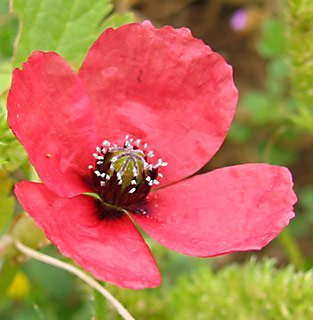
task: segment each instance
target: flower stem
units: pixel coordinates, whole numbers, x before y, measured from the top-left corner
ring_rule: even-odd
[[[85,282],[96,290],[108,300],[117,310],[120,315],[126,320],[135,320],[129,313],[121,303],[115,298],[102,286],[94,279],[86,274],[82,271],[75,267],[52,257],[39,252],[28,247],[24,245],[19,241],[15,241],[15,245],[17,249],[26,255],[32,258],[43,262],[57,267],[65,270],[79,277],[83,281]]]

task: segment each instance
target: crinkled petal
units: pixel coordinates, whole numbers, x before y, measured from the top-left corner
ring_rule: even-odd
[[[83,268],[90,272],[99,280],[108,281],[120,286],[136,289],[159,286],[160,282],[160,274],[153,257],[148,247],[139,232],[128,217],[124,215],[120,218],[113,220],[99,220],[96,203],[97,199],[84,195],[71,198],[60,198],[50,191],[42,184],[24,181],[17,184],[15,190],[17,196],[24,209],[33,217],[37,225],[43,229],[49,239],[59,248],[63,255],[70,257]]]
[[[177,29],[167,26],[158,30],[147,21],[141,24],[136,23],[125,25],[115,30],[109,29],[104,32],[91,48],[80,70],[79,75],[88,93],[90,100],[98,115],[98,124],[106,138],[114,143],[122,143],[125,135],[129,134],[134,138],[139,138],[148,143],[157,158],[161,158],[170,165],[163,169],[164,174],[163,185],[183,178],[197,171],[215,154],[225,137],[233,117],[237,99],[237,91],[232,80],[232,69],[219,54],[215,53],[201,41],[192,37],[189,29]]]
[[[166,247],[184,254],[206,257],[238,251],[257,250],[262,248],[278,235],[294,216],[293,205],[296,201],[296,197],[292,189],[293,184],[291,175],[287,168],[262,164],[248,164],[219,169],[206,174],[196,176],[192,178],[153,192],[149,197],[145,209],[148,213],[144,215],[131,214],[135,221],[155,240]],[[140,209],[136,208],[139,214]]]
[[[96,128],[93,111],[89,104],[88,98],[77,75],[65,61],[56,53],[45,53],[37,51],[32,54],[21,70],[15,69],[13,77],[12,85],[8,98],[8,118],[9,124],[14,133],[25,148],[40,177],[48,188],[60,196],[73,196],[89,190],[83,181],[85,176],[90,176],[88,165],[93,164],[92,154],[95,149],[97,142]]]

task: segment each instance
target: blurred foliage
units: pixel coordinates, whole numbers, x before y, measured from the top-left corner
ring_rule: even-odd
[[[299,112],[298,124],[299,123],[313,132],[313,49],[313,43],[312,39],[313,29],[313,5],[312,1],[304,0],[287,0],[288,6],[286,12],[287,50],[290,66],[290,72],[291,88],[292,94],[296,101]]]
[[[0,259],[0,280],[1,278],[0,285],[0,302],[4,299],[8,298],[7,297],[8,290],[15,276],[15,275],[19,268],[17,264],[13,261],[8,259]],[[0,319],[1,317],[1,311],[0,313]]]
[[[69,0],[65,1],[59,0],[33,0],[30,2],[23,0],[12,0],[13,8],[20,20],[20,33],[18,42],[15,49],[14,66],[20,66],[29,56],[34,50],[51,51],[57,52],[67,61],[75,67],[80,65],[89,48],[104,29],[110,26],[116,27],[124,23],[131,22],[133,19],[131,15],[117,16],[119,15],[110,16],[113,8],[112,0],[92,0],[88,1],[82,0]]]
[[[24,272],[20,272],[22,271],[16,273],[14,278],[7,292],[9,297],[14,299],[17,300],[22,300],[28,296],[30,291],[30,284],[28,279]]]
[[[10,194],[12,189],[13,183],[12,181],[5,170],[0,170],[0,235],[8,225],[13,215],[15,207],[16,201],[15,197],[11,195]]]
[[[266,260],[260,263],[253,259],[248,263],[242,266],[236,265],[231,265],[220,270],[216,273],[210,268],[204,265],[196,269],[189,275],[181,275],[174,286],[163,286],[158,289],[135,292],[110,286],[108,287],[130,311],[136,319],[151,319],[188,320],[192,319],[203,320],[211,319],[240,320],[262,319],[272,320],[295,319],[308,320],[313,318],[313,308],[312,304],[313,294],[313,275],[312,271],[297,274],[291,266],[284,269],[276,269],[274,260]],[[109,319],[119,319],[111,313]]]
[[[2,60],[11,59],[13,52],[13,44],[17,34],[18,24],[17,20],[13,14],[9,12],[9,0],[2,0],[0,3],[0,44],[1,42],[0,51],[0,59]]]
[[[313,271],[303,272],[296,272],[291,266],[278,270],[273,259],[267,259],[260,263],[253,259],[249,262],[241,265],[233,264],[215,272],[205,264],[201,264],[189,274],[181,274],[171,285],[167,282],[156,289],[148,289],[137,291],[120,288],[113,285],[106,285],[107,289],[115,295],[127,308],[136,319],[188,320],[193,319],[201,320],[214,319],[262,320],[293,319],[309,320],[313,318],[313,308],[312,304],[313,294]],[[0,317],[7,320],[30,320],[41,319],[38,314],[43,315],[44,320],[80,320],[91,319],[93,314],[91,299],[92,292],[78,286],[74,280],[63,271],[54,268],[31,260],[24,268],[32,284],[32,291],[12,310],[13,300],[4,299],[0,305],[1,310]],[[102,319],[120,319],[115,310],[109,304],[102,300],[105,305],[99,307],[105,314],[101,313]]]

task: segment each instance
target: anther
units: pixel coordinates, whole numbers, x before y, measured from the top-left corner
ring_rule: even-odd
[[[93,158],[94,156],[97,160],[98,154],[97,153],[93,153]]]
[[[156,169],[160,167],[161,166],[165,167],[166,166],[169,164],[167,162],[163,162],[162,159],[158,159],[158,163],[156,165],[155,164],[153,168]]]
[[[133,170],[133,174],[134,176],[138,176],[139,173],[138,172],[136,168],[134,166]]]
[[[136,180],[131,180],[131,184],[134,185],[138,184],[137,183]]]
[[[158,180],[154,179],[153,182],[155,185],[159,185],[160,183]]]
[[[133,188],[129,190],[129,194],[130,192],[131,194],[135,192],[136,190],[136,188]]]
[[[151,149],[147,155],[149,157],[154,157],[154,153]]]
[[[141,142],[141,139],[137,139],[136,141],[136,145],[138,148]]]
[[[110,142],[108,140],[104,140],[102,144],[104,146],[110,146]]]
[[[128,135],[126,135],[125,138],[125,140],[128,140],[130,136]]]
[[[162,178],[163,178],[163,174],[162,173],[158,173],[158,176]]]
[[[99,154],[101,152],[101,148],[98,146],[97,145],[96,150]]]
[[[148,146],[148,143],[145,143],[143,147],[145,150]]]
[[[104,187],[103,186],[105,185],[105,181],[100,181],[100,186]]]
[[[97,177],[100,177],[101,175],[100,171],[97,170],[93,172],[95,173]]]

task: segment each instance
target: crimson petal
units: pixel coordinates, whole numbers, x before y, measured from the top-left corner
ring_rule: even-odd
[[[50,240],[57,245],[63,255],[70,257],[82,267],[93,274],[99,280],[108,281],[121,286],[136,289],[140,289],[148,287],[157,287],[160,283],[160,274],[153,257],[148,247],[139,232],[128,217],[124,215],[112,221],[98,218],[96,201],[98,200],[88,196],[78,196],[70,199],[58,197],[42,184],[25,181],[16,185],[15,193],[26,211],[34,218],[39,227],[43,229]]]
[[[8,98],[8,118],[9,124],[14,133],[25,148],[40,177],[49,189],[61,196],[73,196],[90,190],[84,184],[83,177],[91,175],[87,166],[94,163],[92,156],[97,143],[96,138],[96,128],[92,111],[86,94],[77,75],[65,61],[56,53],[45,53],[36,51],[32,54],[21,70],[15,69],[12,85]]]
[[[230,126],[237,101],[237,92],[232,79],[232,69],[219,54],[215,53],[200,40],[193,38],[189,30],[185,28],[177,29],[167,26],[158,30],[153,27],[149,21],[139,23],[125,25],[115,30],[109,29],[104,32],[91,48],[80,70],[79,75],[88,93],[91,102],[98,115],[98,124],[106,138],[114,143],[122,143],[125,135],[129,134],[134,138],[139,138],[148,143],[157,158],[161,158],[170,165],[164,169],[164,179],[160,182],[164,185],[183,178],[197,171],[215,154],[223,141]]]
[[[296,197],[292,189],[293,184],[290,172],[284,167],[274,166],[263,164],[247,164],[219,169],[206,174],[200,175],[154,192],[148,198],[146,208],[147,214],[131,214],[135,221],[154,239],[166,247],[184,254],[206,257],[238,251],[254,250],[262,248],[278,235],[294,216],[292,205],[296,202]]]

